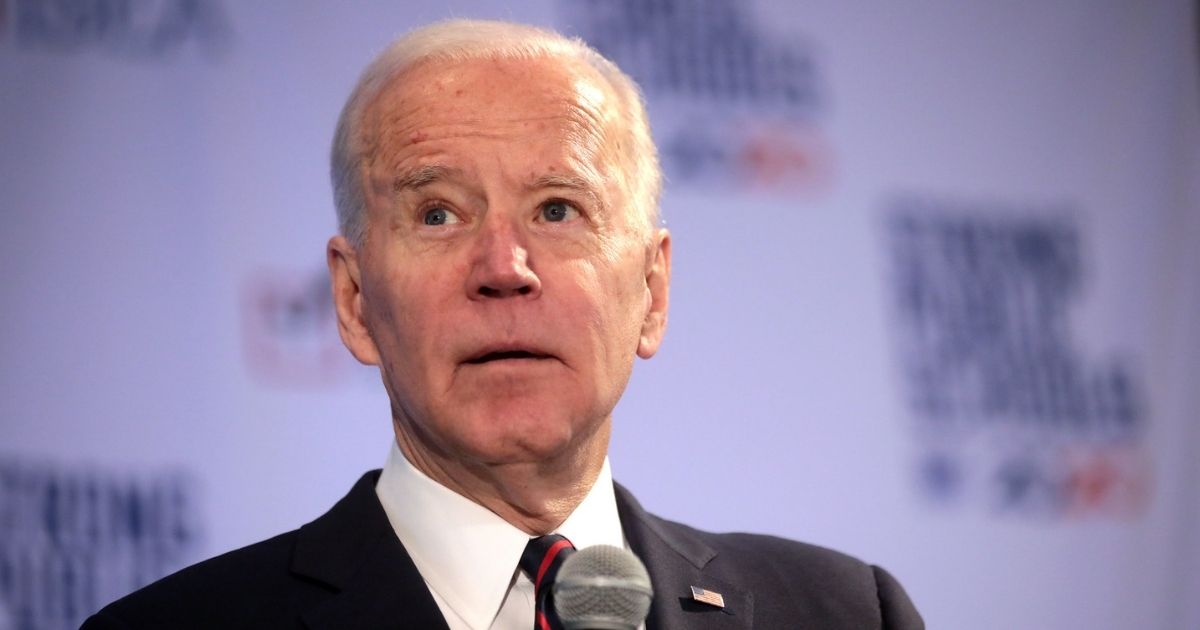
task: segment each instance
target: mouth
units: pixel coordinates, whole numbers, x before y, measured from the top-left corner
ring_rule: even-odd
[[[480,365],[502,361],[512,361],[541,360],[555,358],[551,355],[545,354],[529,350],[519,349],[488,351],[467,359],[464,363],[472,365]]]

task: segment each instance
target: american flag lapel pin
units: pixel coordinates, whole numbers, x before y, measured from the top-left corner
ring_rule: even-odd
[[[690,586],[693,600],[699,602],[723,609],[725,605],[723,596],[719,593],[692,585],[694,586]]]

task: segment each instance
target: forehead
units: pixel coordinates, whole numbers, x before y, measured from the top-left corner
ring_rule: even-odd
[[[614,108],[611,90],[595,70],[575,60],[549,57],[529,59],[477,59],[461,61],[426,61],[406,70],[385,87],[364,113],[362,126],[368,149],[387,162],[388,155],[430,141],[463,139],[505,141],[527,143],[531,141],[566,142],[590,146],[593,152],[603,151]]]

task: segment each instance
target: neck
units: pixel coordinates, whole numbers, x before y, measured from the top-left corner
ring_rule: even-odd
[[[515,527],[531,535],[541,535],[552,532],[573,512],[591,490],[602,468],[609,441],[611,422],[606,418],[593,434],[582,439],[579,446],[544,460],[495,463],[464,460],[432,451],[395,423],[396,440],[400,451],[413,466],[438,483],[488,509]]]

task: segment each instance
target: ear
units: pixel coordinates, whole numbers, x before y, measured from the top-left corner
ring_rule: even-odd
[[[650,359],[657,351],[666,331],[670,281],[671,241],[669,233],[665,228],[658,230],[654,237],[654,243],[651,248],[645,279],[649,302],[649,307],[642,325],[641,334],[637,351],[638,356],[644,359]]]
[[[365,324],[361,278],[358,253],[343,236],[337,235],[330,239],[327,246],[327,262],[330,275],[333,298],[338,324],[339,334],[344,344],[359,362],[369,365],[378,365],[380,360],[378,350]]]

